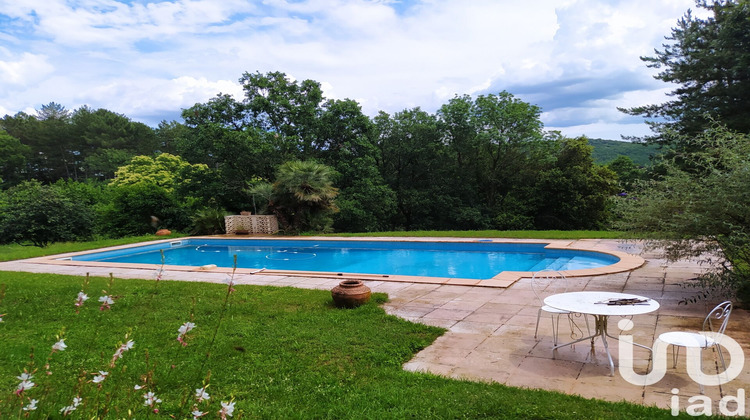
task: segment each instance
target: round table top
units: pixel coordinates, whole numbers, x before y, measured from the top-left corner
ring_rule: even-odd
[[[584,291],[580,292],[570,292],[552,295],[544,299],[544,304],[551,307],[571,312],[580,313],[609,316],[623,316],[644,314],[656,311],[660,306],[658,302],[653,299],[642,296],[624,293],[591,291]],[[627,298],[647,299],[647,302],[641,304],[623,305],[608,305],[600,302],[605,302],[610,299],[629,299]]]

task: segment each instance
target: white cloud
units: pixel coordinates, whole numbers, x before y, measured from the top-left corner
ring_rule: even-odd
[[[312,79],[322,83],[327,97],[357,99],[371,116],[380,110],[394,112],[417,105],[432,112],[455,94],[471,94],[513,86],[538,84],[573,78],[600,79],[625,71],[652,74],[637,57],[651,54],[694,0],[643,1],[543,0],[528,2],[501,2],[494,0],[405,0],[401,2],[356,0],[250,1],[180,0],[126,3],[112,0],[26,0],[18,1],[0,0],[0,12],[18,24],[4,34],[7,51],[0,59],[0,74],[14,85],[14,97],[0,87],[0,103],[11,112],[54,100],[70,108],[84,103],[123,113],[153,114],[207,100],[221,91],[242,95],[236,82],[243,72],[282,71],[299,79]],[[615,108],[663,101],[663,87],[628,86],[615,96],[607,89],[607,97],[593,97],[574,113],[590,119],[590,124],[568,123],[597,130],[617,129],[623,117]],[[545,117],[570,120],[574,112],[562,108],[546,110]],[[611,80],[617,91],[620,80]]]
[[[664,87],[651,90],[636,90],[623,93],[617,101],[617,106],[627,108],[651,104],[662,103],[672,99],[667,94],[673,89],[670,87]],[[600,101],[599,105],[612,105]]]
[[[226,80],[210,81],[205,78],[196,78],[185,76],[171,80],[155,79],[141,79],[137,81],[121,80],[105,85],[99,85],[83,94],[104,108],[109,104],[119,112],[127,114],[149,114],[155,111],[175,111],[192,106],[198,102],[204,102],[220,92],[230,94],[238,98],[242,98],[242,89],[238,83]],[[158,98],[153,94],[157,92]]]
[[[34,22],[37,32],[42,35],[53,38],[55,42],[70,48],[92,45],[121,47],[136,40],[183,34],[196,34],[210,26],[220,25],[229,19],[234,13],[250,11],[254,9],[252,2],[236,0],[208,1],[198,1],[184,0],[146,3],[145,5],[137,3],[130,4],[112,0],[91,0],[83,2],[70,2],[63,0],[26,0],[7,8],[3,1],[3,13],[13,18]]]
[[[4,81],[1,86],[12,87],[20,87],[27,86],[36,82],[54,71],[54,67],[48,62],[47,56],[25,52],[16,57],[9,57],[6,61],[0,60],[0,80]],[[0,86],[0,93],[5,93],[4,90]]]

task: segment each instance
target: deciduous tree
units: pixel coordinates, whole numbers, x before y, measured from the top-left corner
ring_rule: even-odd
[[[109,184],[116,187],[125,185],[144,184],[155,185],[163,188],[169,192],[173,191],[178,183],[189,182],[190,180],[191,171],[208,171],[207,165],[199,164],[193,165],[178,156],[163,153],[154,158],[147,156],[137,156],[131,159],[129,163],[117,169],[116,176]]]
[[[683,137],[677,141],[686,143],[698,152],[679,152],[677,156],[663,162],[665,173],[661,179],[642,183],[633,193],[619,201],[622,218],[620,227],[661,239],[655,244],[666,249],[666,256],[672,261],[688,257],[711,258],[719,270],[711,272],[698,284],[707,293],[731,296],[738,292],[746,303],[750,303],[750,191],[747,187],[750,183],[750,135],[733,132],[720,125],[713,125],[698,136]],[[686,161],[691,170],[683,169]]]
[[[314,156],[315,129],[324,99],[320,83],[309,79],[299,82],[291,80],[287,75],[281,72],[272,72],[265,74],[257,72],[253,74],[247,72],[239,79],[245,92],[244,105],[249,112],[250,117],[255,121],[253,125],[261,129],[278,135],[282,147],[281,151],[284,159],[310,159]]]
[[[377,166],[380,151],[373,142],[375,134],[372,122],[362,111],[358,103],[352,100],[328,100],[323,105],[321,115],[316,126],[315,144],[316,156],[324,163],[337,171],[335,182],[340,191],[337,200],[339,210],[334,216],[334,227],[338,230],[357,232],[375,231],[388,228],[395,209],[395,194],[385,182]]]
[[[23,177],[23,173],[26,169],[25,166],[27,161],[27,157],[31,154],[31,148],[23,144],[16,138],[0,130],[0,185],[5,186],[12,186],[19,182]]]
[[[564,138],[557,140],[559,147],[553,156],[554,160],[549,166],[542,168],[536,176],[530,200],[534,205],[534,226],[539,229],[603,229],[609,219],[609,199],[617,190],[616,174],[607,168],[594,163],[591,156],[592,148],[585,137],[578,138]]]
[[[386,182],[395,194],[396,210],[392,224],[393,228],[409,230],[435,228],[443,227],[441,223],[450,212],[452,202],[445,187],[445,183],[449,178],[443,176],[445,170],[449,168],[436,117],[418,108],[397,112],[393,117],[382,111],[375,119],[377,134],[377,144],[380,150],[379,157],[379,168]]]

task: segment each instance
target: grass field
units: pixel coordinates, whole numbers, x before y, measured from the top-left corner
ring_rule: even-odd
[[[193,410],[208,413],[205,418],[217,418],[221,402],[236,404],[234,418],[340,418],[399,419],[403,418],[602,419],[636,419],[673,418],[666,410],[623,403],[611,403],[544,391],[518,389],[496,384],[476,383],[405,371],[400,366],[442,333],[442,329],[411,323],[387,314],[377,305],[387,297],[377,294],[373,302],[352,311],[333,308],[329,291],[239,285],[230,295],[227,285],[186,282],[94,278],[86,285],[82,276],[0,272],[0,398],[0,418],[58,418],[76,395],[83,399],[70,418],[190,418]],[[33,374],[34,387],[15,395],[23,370]],[[178,328],[189,320],[196,327],[185,335],[186,347],[177,342]],[[111,365],[115,351],[130,339],[134,347]],[[115,299],[110,309],[100,311],[97,297],[110,294]],[[143,394],[149,390],[163,401],[152,407],[144,406]],[[91,298],[79,308],[75,307],[76,296],[83,289]],[[194,391],[203,387],[211,398],[198,403]],[[52,353],[52,345],[63,338],[67,349]],[[109,374],[100,385],[92,381],[101,370]],[[36,411],[21,411],[33,399],[38,400]]]
[[[106,239],[84,242],[63,242],[50,244],[49,246],[42,248],[30,245],[13,244],[5,245],[0,245],[0,262],[51,255],[87,250],[119,245],[162,239],[184,236],[179,234],[173,234],[169,236],[160,236],[148,235],[115,239]]]

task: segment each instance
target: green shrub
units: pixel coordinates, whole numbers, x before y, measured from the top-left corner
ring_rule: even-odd
[[[144,183],[129,185],[122,185],[114,188],[112,202],[101,211],[103,234],[113,237],[154,233],[157,229],[164,228],[175,230],[183,230],[189,226],[189,219],[185,211],[175,197],[162,187],[156,185]]]
[[[92,208],[84,202],[67,195],[65,189],[54,185],[43,185],[37,181],[28,181],[8,190],[2,210],[3,215],[0,221],[0,235],[4,242],[16,242],[31,241],[34,245],[42,247],[52,242],[80,240],[85,240],[92,236],[94,224],[94,213]]]
[[[226,211],[219,209],[211,208],[207,208],[197,212],[192,218],[191,216],[192,225],[191,234],[212,235],[225,233],[225,216],[229,215]]]

